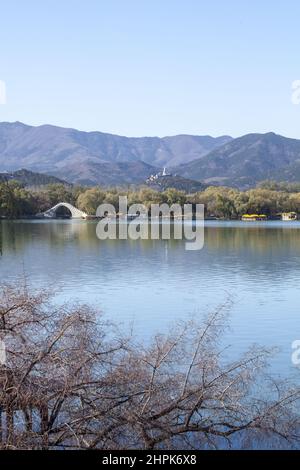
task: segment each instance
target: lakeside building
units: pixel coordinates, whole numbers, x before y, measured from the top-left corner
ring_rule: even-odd
[[[288,212],[286,213],[282,213],[281,216],[282,220],[285,221],[293,221],[297,220],[298,216],[297,218],[297,213],[295,212]]]

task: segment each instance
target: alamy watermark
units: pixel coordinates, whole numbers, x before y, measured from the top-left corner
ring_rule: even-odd
[[[0,80],[0,105],[5,105],[6,103],[6,85],[4,81],[2,80]]]
[[[294,340],[291,346],[294,351],[293,352],[291,358],[293,365],[298,366],[300,366],[300,340]]]
[[[6,347],[4,341],[0,340],[0,365],[5,365],[6,363]]]
[[[291,100],[294,105],[299,105],[300,103],[300,80],[294,80],[292,83],[292,91]]]
[[[134,204],[128,207],[127,196],[119,196],[119,205],[118,212],[113,204],[102,204],[97,208],[96,216],[101,219],[97,225],[96,231],[97,237],[101,240],[114,240],[118,239],[123,240],[157,240],[161,239],[166,240],[174,239],[179,240],[186,240],[185,245],[185,250],[201,250],[204,245],[204,204],[184,204],[183,208],[180,204],[167,205],[169,204],[151,204],[150,210],[143,204]],[[175,220],[180,223],[174,223]]]

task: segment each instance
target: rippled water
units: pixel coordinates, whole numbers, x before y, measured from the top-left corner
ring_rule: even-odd
[[[37,287],[54,286],[57,290],[57,300],[74,299],[90,303],[99,308],[110,318],[128,328],[132,325],[136,334],[148,338],[155,332],[166,330],[175,320],[200,315],[213,309],[229,297],[234,301],[231,311],[231,330],[226,333],[224,343],[232,345],[230,353],[234,355],[255,342],[269,346],[274,345],[280,347],[281,351],[276,358],[274,368],[284,374],[294,370],[291,363],[291,342],[300,338],[300,310],[298,300],[300,296],[300,222],[289,223],[273,222],[248,224],[240,222],[206,222],[204,250],[186,252],[184,242],[176,240],[164,241],[99,241],[95,235],[95,222],[77,221],[1,221],[1,241],[0,278],[13,281],[25,272],[30,282]]]

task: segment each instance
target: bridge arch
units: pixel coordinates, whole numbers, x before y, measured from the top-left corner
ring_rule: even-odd
[[[48,210],[43,213],[43,216],[47,218],[55,218],[56,216],[56,212],[60,207],[64,207],[68,209],[69,210],[71,214],[71,218],[82,219],[83,219],[87,218],[88,214],[78,209],[74,206],[68,203],[62,202],[57,204]]]

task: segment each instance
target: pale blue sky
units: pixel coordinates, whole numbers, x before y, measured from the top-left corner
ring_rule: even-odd
[[[7,83],[7,105],[0,105],[0,121],[20,121],[35,125],[47,123],[87,130],[97,130],[131,136],[152,135],[171,135],[182,133],[238,136],[250,132],[266,132],[271,130],[289,136],[300,138],[300,107],[291,103],[291,83],[300,77],[300,1],[251,0],[84,0],[11,0],[0,4],[0,79]]]

